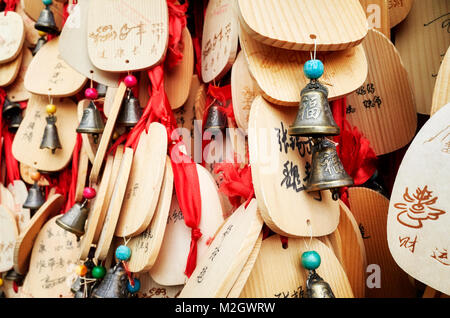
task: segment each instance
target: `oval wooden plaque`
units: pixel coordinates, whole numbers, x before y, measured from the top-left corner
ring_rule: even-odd
[[[0,64],[0,87],[8,86],[14,82],[19,73],[23,58],[23,48],[22,50],[19,54],[15,59],[11,61],[6,63]]]
[[[0,272],[6,272],[13,268],[14,263],[13,260],[14,252],[14,248],[18,236],[18,232],[17,223],[14,214],[8,210],[4,205],[0,205]]]
[[[18,228],[20,234],[24,231],[30,220],[30,210],[23,208],[23,205],[26,200],[28,195],[28,191],[25,183],[21,180],[14,180],[14,182],[8,185],[9,192],[13,195],[15,206],[14,210]]]
[[[0,36],[2,40],[0,42],[0,64],[6,63],[11,61],[15,59],[20,53],[25,39],[24,24],[22,19],[20,15],[13,11],[8,11],[7,13],[3,12],[0,12]]]
[[[39,38],[38,30],[34,29],[35,21],[26,14],[23,8],[21,1],[19,1],[16,5],[15,12],[21,16],[24,24],[25,39],[24,40],[24,47],[30,48],[34,48],[34,47],[36,43]]]
[[[449,47],[440,68],[434,89],[432,101],[431,116],[432,116],[442,107],[446,105],[450,102],[450,80],[449,82],[450,76],[450,49]]]
[[[392,28],[401,22],[406,18],[410,11],[413,4],[414,0],[387,0],[390,20],[390,27]],[[422,0],[417,0],[420,1]]]
[[[304,236],[321,236],[330,234],[337,228],[339,220],[339,211],[338,202],[332,200],[330,191],[322,191],[321,196],[317,193],[308,194],[304,190],[304,183],[310,162],[312,147],[309,139],[301,138],[297,143],[295,138],[288,135],[287,130],[295,118],[297,110],[292,108],[288,109],[271,105],[259,95],[254,101],[251,108],[249,124],[249,138],[248,138],[253,181],[256,196],[262,216],[266,224],[274,231],[280,234],[293,237]]]
[[[138,298],[177,298],[181,291],[184,285],[171,286],[163,286],[157,283],[153,280],[148,272],[145,272],[138,275],[141,283],[141,287],[138,293]]]
[[[28,67],[31,62],[33,57],[31,51],[27,48],[23,47],[22,62],[17,76],[12,84],[6,89],[8,98],[12,101],[15,102],[28,100],[31,96],[31,93],[25,89],[24,82],[24,77],[28,68]]]

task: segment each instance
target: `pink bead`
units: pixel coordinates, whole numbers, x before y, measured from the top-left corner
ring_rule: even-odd
[[[94,88],[87,88],[85,91],[85,96],[88,100],[89,99],[93,100],[98,98],[98,93],[96,89]]]
[[[96,192],[94,188],[90,187],[85,187],[87,188],[84,188],[83,192],[83,196],[84,198],[89,200],[94,198],[96,196]]]
[[[129,76],[126,76],[124,80],[124,84],[129,88],[133,87],[137,85],[137,81],[136,77],[132,75],[127,75]]]

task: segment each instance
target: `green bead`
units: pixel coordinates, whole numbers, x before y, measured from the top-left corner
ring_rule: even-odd
[[[106,271],[105,267],[101,266],[95,266],[92,270],[92,276],[97,279],[100,279],[104,277],[106,273]]]
[[[47,6],[47,5],[51,5],[53,1],[51,0],[42,0],[43,4]]]
[[[309,270],[313,270],[317,269],[320,265],[321,263],[321,259],[319,254],[315,251],[307,251],[302,254],[301,259],[301,260],[303,267]]]

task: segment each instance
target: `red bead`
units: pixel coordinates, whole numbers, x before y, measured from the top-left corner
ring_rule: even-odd
[[[88,199],[92,199],[96,196],[96,192],[94,188],[90,187],[86,187],[83,191],[83,196],[84,198],[90,200]]]
[[[129,88],[133,87],[137,85],[137,81],[136,77],[132,75],[127,75],[129,76],[126,76],[124,80],[124,84]]]
[[[98,93],[96,89],[94,88],[87,88],[85,91],[85,96],[88,100],[89,99],[93,100],[98,98]]]

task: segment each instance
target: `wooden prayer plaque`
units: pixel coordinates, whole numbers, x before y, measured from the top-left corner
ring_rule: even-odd
[[[22,5],[21,1],[19,1],[16,5],[15,12],[20,15],[23,21],[24,25],[24,27],[25,37],[23,46],[29,48],[33,48],[39,38],[38,30],[34,29],[35,21],[28,16],[25,12]]]
[[[413,4],[413,0],[387,0],[390,20],[390,27],[392,28],[404,20],[409,13]],[[422,0],[417,0],[420,1]]]
[[[202,57],[201,61],[202,73],[202,80],[206,83],[219,80],[230,70],[236,57],[238,44],[238,22],[233,0],[210,0],[206,9],[204,20],[202,43]]]
[[[68,65],[61,57],[58,49],[59,37],[58,37],[46,43],[33,58],[26,72],[24,82],[25,88],[29,91],[34,94],[57,97],[64,97],[73,96],[82,89],[88,79],[79,73]]]
[[[301,264],[301,255],[306,251],[313,250],[319,253],[321,257],[321,263],[317,272],[330,286],[334,294],[337,298],[353,298],[352,290],[347,275],[334,254],[331,249],[317,239],[303,238],[289,238],[288,248],[284,249],[281,244],[279,235],[274,235],[262,241],[262,246],[254,267],[240,296],[242,298],[304,298],[307,296],[306,291],[306,283],[308,272]]]
[[[138,145],[133,157],[133,161],[131,171],[126,188],[119,219],[115,231],[115,236],[124,237],[131,237],[139,235],[148,228],[156,209],[164,175],[167,150],[167,134],[165,126],[156,122],[151,124],[147,134],[145,131],[141,134]]]
[[[23,44],[25,36],[24,28],[24,24],[22,19],[20,15],[13,11],[8,11],[7,13],[3,12],[0,12],[0,36],[2,40],[0,44],[0,64],[2,64],[14,60],[20,54]]]
[[[450,224],[450,187],[449,183],[450,175],[450,104],[447,104],[432,117],[423,127],[416,136],[405,155],[398,172],[392,193],[387,222],[387,237],[390,251],[396,262],[403,270],[414,278],[443,293],[450,294],[450,287],[448,283],[450,276],[450,262],[447,252],[450,248],[450,242],[448,231]]]
[[[398,52],[388,38],[376,30],[370,30],[363,43],[368,60],[369,70],[367,78],[363,85],[347,97],[347,119],[352,125],[357,127],[369,141],[377,156],[392,152],[405,146],[411,141],[415,133],[417,124],[417,115],[409,79]]]
[[[157,283],[153,280],[148,272],[141,273],[137,275],[141,283],[141,287],[138,293],[138,298],[177,298],[181,291],[184,285],[171,286],[163,286]]]
[[[73,101],[67,98],[61,99],[53,98],[53,104],[55,104],[57,109],[55,114],[58,134],[62,149],[57,149],[53,155],[51,149],[40,149],[40,146],[45,128],[47,114],[45,108],[49,101],[48,96],[44,96],[32,95],[30,99],[23,119],[14,139],[12,147],[12,153],[17,160],[33,168],[43,171],[58,171],[64,168],[70,161],[76,141],[76,129],[78,125],[76,106]]]
[[[450,102],[450,84],[449,80],[450,76],[450,49],[449,47],[440,68],[434,89],[432,101],[431,115],[433,115],[442,107],[446,105]]]
[[[250,72],[263,92],[265,98],[274,103],[286,106],[293,106],[298,107],[300,99],[300,92],[310,80],[303,74],[303,67],[305,62],[311,59],[310,52],[294,51],[272,47],[261,43],[252,38],[241,29],[240,38],[240,42],[248,63]],[[334,52],[317,52],[317,58],[323,62],[325,71],[323,75],[320,79],[321,83],[327,87],[329,91],[328,99],[332,100],[340,98],[354,91],[363,84],[367,76],[368,66],[364,50],[361,44],[350,49]]]
[[[0,87],[8,86],[9,85],[13,83],[18,75],[23,58],[23,49],[14,60],[1,64],[0,65]]]
[[[250,113],[248,141],[252,171],[253,183],[261,214],[266,224],[275,232],[286,236],[295,237],[323,236],[331,233],[337,228],[339,220],[339,209],[337,201],[333,201],[330,190],[319,193],[305,193],[304,188],[304,183],[311,168],[310,161],[312,150],[312,140],[304,138],[296,138],[288,135],[288,128],[294,121],[298,109],[290,108],[276,107],[259,96],[253,102]]]
[[[398,49],[411,80],[418,114],[430,114],[433,90],[441,63],[450,44],[450,39],[448,27],[448,18],[450,10],[450,2],[439,0],[417,0],[413,2],[411,11],[402,24],[397,28],[395,39],[395,45]]]
[[[14,252],[14,248],[19,233],[18,232],[17,223],[14,214],[10,211],[4,205],[0,205],[0,272],[6,272],[13,268],[14,263],[13,260]]]
[[[228,295],[241,271],[246,263],[262,229],[263,221],[258,212],[256,200],[252,200],[246,209],[244,203],[229,217],[216,235],[205,254],[199,258],[196,268],[187,282],[180,294],[179,298],[223,298]]]
[[[15,102],[28,100],[31,96],[31,93],[25,89],[24,82],[24,77],[33,57],[31,52],[28,48],[24,47],[22,55],[22,62],[17,75],[14,81],[10,86],[6,88],[7,95],[10,100],[11,101]]]
[[[242,26],[251,37],[265,44],[289,50],[312,51],[316,46],[318,51],[334,51],[347,49],[360,43],[367,33],[368,26],[364,12],[358,0],[336,0],[332,1],[322,0],[309,1],[305,0],[285,0],[280,2],[276,0],[256,1],[238,0],[239,19]]]
[[[119,75],[114,73],[102,71],[93,65],[88,55],[88,29],[87,31],[89,2],[88,0],[78,0],[67,20],[61,33],[59,43],[59,51],[62,59],[81,74],[94,81],[109,86],[118,87]]]
[[[123,72],[146,69],[160,62],[166,51],[168,40],[168,8],[165,0],[96,0],[89,3],[87,27],[87,44],[89,56],[93,64],[101,70],[113,72]]]
[[[167,157],[165,165],[165,171],[158,202],[154,216],[148,228],[142,233],[129,241],[128,246],[132,252],[128,265],[131,272],[144,272],[150,270],[156,259],[160,250],[165,230],[167,223],[167,219],[172,199],[173,189],[173,173],[170,158]]]

